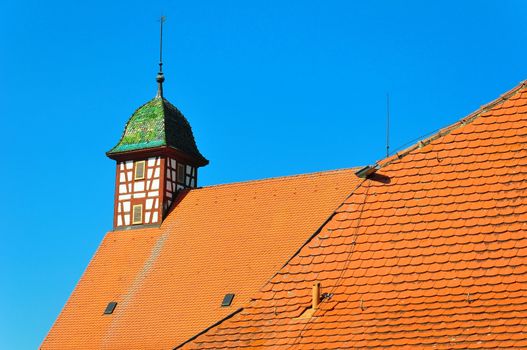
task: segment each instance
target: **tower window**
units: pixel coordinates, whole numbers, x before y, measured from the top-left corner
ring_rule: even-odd
[[[145,161],[137,161],[139,162],[135,162],[135,166],[134,179],[136,180],[140,180],[145,178]]]
[[[177,182],[180,183],[184,183],[185,177],[185,165],[180,163],[178,163],[177,172]]]
[[[142,218],[143,216],[143,205],[141,204],[137,205],[134,205],[133,208],[132,220],[132,224],[142,224],[143,220]]]

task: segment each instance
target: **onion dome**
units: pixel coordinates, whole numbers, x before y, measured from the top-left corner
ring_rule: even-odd
[[[116,159],[126,159],[128,155],[145,152],[150,153],[175,153],[185,158],[197,166],[203,166],[208,164],[209,162],[199,151],[196,144],[190,124],[180,111],[162,96],[162,94],[158,94],[155,98],[145,104],[136,110],[128,121],[123,134],[116,146],[106,153],[109,158]]]

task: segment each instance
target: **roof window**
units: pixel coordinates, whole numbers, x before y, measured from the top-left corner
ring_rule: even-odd
[[[367,178],[372,174],[376,172],[377,170],[376,166],[366,166],[361,169],[355,172],[356,176],[360,178]]]
[[[117,305],[117,302],[109,302],[104,312],[104,314],[112,314],[114,311]]]
[[[232,302],[235,295],[236,294],[230,293],[229,293],[225,295],[221,304],[222,307],[226,307],[230,306]]]

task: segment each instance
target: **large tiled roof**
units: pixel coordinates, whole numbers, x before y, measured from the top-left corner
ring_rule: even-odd
[[[208,162],[200,153],[195,142],[191,127],[187,120],[179,110],[164,98],[160,97],[156,97],[137,109],[126,124],[123,134],[117,145],[106,153],[110,156],[116,154],[166,146],[183,152],[191,156],[201,163],[207,164]]]
[[[490,349],[527,348],[527,87],[522,85],[435,136],[398,155],[383,161],[376,177],[364,180],[321,231],[284,267],[277,273],[242,311],[185,346],[189,348],[211,349],[242,348],[346,349],[350,348],[447,349]],[[311,317],[300,317],[311,305],[311,290],[313,282],[321,282],[321,293],[330,293]]]
[[[161,227],[109,232],[106,236],[50,332],[42,344],[43,349],[171,349],[236,311],[250,299],[322,225],[358,184],[353,169],[349,169],[208,187],[190,190],[167,217]],[[222,308],[220,305],[226,293],[235,293],[232,306]],[[118,303],[113,315],[102,315],[107,305],[111,301]]]

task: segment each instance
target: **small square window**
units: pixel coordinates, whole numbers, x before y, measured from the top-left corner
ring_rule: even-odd
[[[141,204],[137,205],[134,205],[133,208],[132,220],[132,224],[142,224],[143,222],[143,218],[142,220],[143,214],[143,205]]]
[[[177,172],[177,182],[180,183],[184,183],[185,179],[185,165],[180,163],[178,163]]]
[[[104,312],[104,314],[112,314],[114,311],[117,305],[117,302],[109,302]]]
[[[229,294],[225,294],[224,298],[221,304],[222,307],[227,307],[231,305],[235,294],[231,293],[227,293]]]
[[[137,161],[139,162],[135,162],[135,166],[134,179],[136,180],[140,180],[145,178],[145,161]]]

